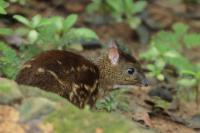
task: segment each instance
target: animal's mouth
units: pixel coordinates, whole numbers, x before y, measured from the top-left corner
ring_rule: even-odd
[[[122,88],[126,89],[139,88],[143,87],[145,86],[140,83],[136,83],[138,84],[132,84],[134,85],[128,84],[118,84],[113,86],[112,90],[120,89],[124,89]]]
[[[139,81],[134,82],[127,80],[128,83],[127,84],[128,85],[136,86],[141,87],[145,87],[149,86],[149,83],[147,79],[145,78]],[[126,85],[126,84],[122,84],[125,85]]]
[[[138,82],[139,83],[134,84],[134,86],[143,87],[143,84]]]
[[[141,81],[134,84],[134,86],[143,87],[148,87],[149,85],[148,81],[147,80],[145,81]]]
[[[149,86],[149,81],[145,78],[144,80],[143,78],[141,82],[142,86],[146,87]]]

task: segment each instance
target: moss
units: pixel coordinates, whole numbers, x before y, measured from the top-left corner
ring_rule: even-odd
[[[37,97],[39,96],[44,97],[51,100],[56,102],[61,101],[65,101],[67,100],[54,93],[48,92],[36,87],[27,86],[23,85],[20,85],[20,88],[19,88],[22,93],[24,96],[25,97]]]
[[[19,109],[21,120],[21,121],[25,122],[23,121],[28,121],[33,119],[40,118],[43,116],[44,116],[55,110],[56,110],[56,103],[48,99],[41,97],[29,97],[31,98],[27,98],[24,100],[23,101]]]
[[[12,85],[10,83],[6,82],[0,81],[1,85],[0,86],[0,91],[6,93],[10,92],[11,91]]]
[[[2,78],[0,78],[0,103],[3,104],[8,104],[18,99],[22,98],[22,95],[17,84],[14,81]]]
[[[9,104],[13,101],[19,98],[23,100],[21,104],[18,108],[20,112],[20,120],[26,122],[27,120],[30,121],[36,119],[40,121],[49,123],[53,125],[55,132],[60,133],[68,132],[73,133],[92,133],[96,132],[113,133],[156,133],[152,130],[143,128],[136,123],[128,120],[123,117],[119,114],[114,114],[103,112],[92,112],[87,108],[81,110],[76,107],[70,103],[65,99],[55,94],[43,91],[35,87],[17,85],[14,81],[6,79],[0,78],[0,104]]]
[[[155,133],[155,132],[149,129],[145,129],[139,126],[138,124],[128,120],[118,114],[113,114],[102,112],[92,112],[87,108],[83,110],[79,110],[79,109],[71,105],[68,105],[57,111],[50,114],[46,119],[46,121],[52,123],[57,133],[69,132],[78,133],[93,133],[98,131],[96,130],[101,130],[106,133]]]

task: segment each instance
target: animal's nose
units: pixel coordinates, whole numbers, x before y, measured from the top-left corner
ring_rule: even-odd
[[[149,83],[147,79],[143,79],[142,81],[142,85],[146,87],[150,84]]]

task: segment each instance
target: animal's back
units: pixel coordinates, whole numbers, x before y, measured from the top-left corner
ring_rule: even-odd
[[[62,96],[65,97],[74,104],[82,108],[85,104],[89,104],[92,106],[95,102],[97,98],[98,92],[98,87],[99,71],[96,65],[79,55],[75,54],[71,52],[65,51],[52,50],[52,51],[43,52],[39,55],[31,60],[25,63],[22,69],[17,76],[16,80],[19,84],[23,84],[28,85],[40,87],[42,89],[53,92],[57,93]]]

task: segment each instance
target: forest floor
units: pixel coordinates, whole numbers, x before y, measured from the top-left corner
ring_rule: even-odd
[[[167,30],[170,29],[171,25],[176,22],[182,22],[186,23],[190,26],[192,31],[200,32],[200,5],[188,5],[184,4],[174,5],[164,1],[149,2],[146,12],[150,13],[150,18],[145,19],[152,19],[158,21],[163,25],[162,28],[152,30],[148,25],[144,23],[148,30],[147,31],[149,36],[144,36],[142,37],[137,35],[137,32],[129,28],[128,24],[118,23],[106,24],[106,22],[102,22],[101,24],[89,23],[84,20],[87,18],[84,12],[85,6],[87,2],[69,1],[68,4],[60,4],[52,2],[53,0],[48,1],[42,0],[33,0],[35,1],[30,1],[29,6],[25,7],[17,5],[13,5],[9,7],[9,13],[16,13],[23,14],[28,17],[31,17],[36,14],[39,14],[43,16],[53,16],[57,15],[66,16],[71,13],[77,13],[81,16],[76,26],[85,26],[94,30],[97,34],[102,42],[106,43],[109,39],[116,39],[122,41],[127,47],[131,49],[133,55],[138,58],[140,52],[144,51],[148,48],[148,44],[141,44],[141,42],[147,38],[149,38],[158,31],[163,29]],[[121,111],[120,112],[129,118],[138,121],[142,121],[145,125],[158,130],[162,133],[196,133],[200,132],[189,125],[185,120],[191,119],[193,115],[200,113],[200,107],[198,108],[195,102],[189,102],[183,103],[176,99],[171,103],[171,110],[154,110],[153,100],[148,95],[149,90],[160,87],[161,84],[165,86],[170,86],[174,87],[173,83],[169,85],[170,84],[164,83],[159,83],[152,79],[151,87],[146,88],[142,88],[129,90],[128,95],[129,104],[134,111],[129,112],[125,112]],[[189,51],[185,51],[185,55],[189,58],[194,62],[199,61],[200,59],[200,48],[196,49],[193,49]],[[86,55],[94,56],[98,56],[100,49],[87,49],[80,53]],[[13,27],[19,26],[15,23],[6,23],[2,21],[0,25],[7,25]],[[199,17],[198,19],[191,17],[195,15]],[[144,64],[145,66],[145,61],[142,61]],[[200,126],[197,128],[200,130]]]

